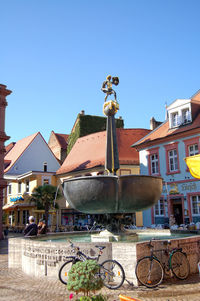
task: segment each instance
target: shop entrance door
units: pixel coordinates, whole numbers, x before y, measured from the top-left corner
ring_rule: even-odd
[[[173,200],[173,214],[177,225],[183,224],[183,219],[182,208],[182,204],[181,199],[179,200]]]

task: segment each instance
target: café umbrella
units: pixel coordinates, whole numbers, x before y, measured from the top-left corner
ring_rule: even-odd
[[[184,159],[188,167],[191,174],[194,178],[200,179],[200,154],[196,155],[188,157],[187,157]]]

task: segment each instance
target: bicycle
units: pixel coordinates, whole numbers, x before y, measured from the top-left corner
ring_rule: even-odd
[[[154,246],[152,245],[150,240],[148,246],[151,252],[150,256],[146,256],[138,260],[135,271],[137,279],[140,283],[148,288],[152,288],[156,287],[162,283],[164,275],[163,273],[173,275],[177,278],[183,280],[187,278],[189,274],[190,270],[189,262],[186,253],[182,252],[182,248],[175,248],[171,250],[169,248],[170,241],[164,241],[163,244],[167,245],[167,248],[158,250],[154,250]],[[167,262],[161,262],[155,254],[156,252],[160,252],[165,254],[168,258]]]
[[[115,260],[106,260],[100,264],[99,265],[99,273],[97,276],[101,277],[102,280],[104,285],[105,286],[110,289],[117,289],[123,285],[125,278],[125,273],[123,268],[120,264],[120,263]],[[107,248],[104,246],[95,246],[99,251],[98,255],[95,257],[90,257],[80,251],[79,247],[75,247],[73,243],[70,241],[70,246],[75,254],[76,255],[67,257],[67,261],[62,265],[59,271],[59,279],[62,283],[66,285],[68,281],[68,273],[70,270],[72,265],[79,261],[91,260],[95,260],[98,262],[100,258],[103,253],[103,249]]]

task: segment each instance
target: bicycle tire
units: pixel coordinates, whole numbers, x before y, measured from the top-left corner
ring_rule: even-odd
[[[172,272],[177,279],[183,280],[187,278],[189,274],[190,270],[190,267],[189,262],[186,256],[186,254],[181,251],[175,251],[172,255],[170,259],[170,265]]]
[[[164,270],[159,260],[155,258],[150,257],[149,255],[138,260],[135,271],[137,279],[139,282],[141,284],[149,288],[153,288],[156,287],[162,283],[164,275]]]
[[[68,273],[70,270],[73,264],[75,264],[78,260],[71,259],[67,261],[66,261],[61,267],[59,271],[58,277],[59,275],[59,279],[63,284],[67,285],[68,279]]]
[[[123,268],[120,263],[115,260],[107,260],[100,264],[100,276],[103,282],[104,286],[105,286],[110,289],[117,289],[123,285],[125,278],[125,273]]]

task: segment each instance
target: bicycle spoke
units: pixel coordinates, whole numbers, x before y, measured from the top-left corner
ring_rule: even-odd
[[[119,263],[115,261],[109,260],[106,261],[100,265],[100,276],[102,279],[105,286],[111,289],[115,289],[120,287],[123,283],[125,278],[125,275],[123,269]]]
[[[163,270],[163,269],[160,263],[157,259],[153,259],[149,257],[145,257],[138,261],[136,268],[136,275],[139,282],[147,287],[155,287],[159,285],[162,282],[164,273]]]
[[[177,278],[182,280],[187,278],[189,274],[189,263],[186,256],[181,252],[179,251],[172,253],[171,262],[171,268],[173,273]]]

